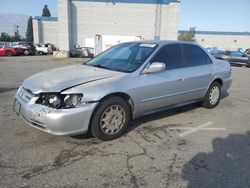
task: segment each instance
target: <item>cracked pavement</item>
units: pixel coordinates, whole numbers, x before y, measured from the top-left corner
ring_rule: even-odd
[[[249,84],[250,74],[250,69],[238,67],[234,67],[232,71],[234,80],[231,88],[217,108],[209,110],[195,104],[142,117],[133,121],[126,132],[121,138],[108,142],[104,142],[86,135],[81,135],[70,137],[62,137],[50,135],[28,126],[12,110],[12,106],[14,95],[21,81],[29,75],[46,69],[80,63],[83,59],[54,59],[50,56],[35,56],[31,57],[0,57],[0,182],[0,187],[97,187],[218,187],[250,187],[250,107],[250,88]],[[213,122],[212,127],[223,128],[227,131],[211,131],[201,130],[184,137],[177,136],[184,131],[179,127],[195,127],[209,121]]]

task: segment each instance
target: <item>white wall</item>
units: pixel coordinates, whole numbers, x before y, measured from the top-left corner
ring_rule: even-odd
[[[72,13],[70,2],[69,0],[57,0],[57,4],[58,20],[58,34],[59,50],[66,51],[68,51],[73,47],[71,41],[71,11]]]
[[[49,42],[55,44],[61,50],[68,51],[75,45],[85,46],[85,38],[94,38],[96,34],[103,35],[140,36],[144,39],[154,39],[155,29],[156,4],[128,3],[115,3],[117,4],[102,2],[95,2],[70,0],[57,0],[58,22],[54,21],[41,21],[33,20],[34,39],[36,43],[42,43]],[[177,39],[177,32],[179,20],[180,3],[176,2],[162,5],[161,34],[161,39],[170,39],[172,40]]]
[[[34,43],[40,44],[51,43],[58,47],[58,22],[56,21],[40,21],[36,19],[33,19],[33,31]]]
[[[85,42],[85,38],[91,38],[95,36],[95,34],[106,35],[138,36],[142,36],[144,39],[153,39],[155,30],[154,31],[156,4],[145,4],[123,3],[116,3],[115,5],[112,3],[108,3],[76,1],[71,1],[71,38],[73,45],[78,44],[81,46],[83,46]],[[168,5],[163,5],[162,10],[162,18],[161,35],[161,39],[177,39],[177,31],[179,20],[179,3],[171,3]]]
[[[196,34],[195,39],[196,37],[197,42],[203,46],[204,47],[218,47],[219,49],[226,50],[236,50],[237,48],[241,48],[244,50],[248,48],[250,48],[250,36],[238,35],[219,35],[201,34]]]

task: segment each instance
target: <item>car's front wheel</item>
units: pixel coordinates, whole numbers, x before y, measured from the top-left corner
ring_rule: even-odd
[[[8,50],[6,52],[6,56],[13,56],[14,54],[12,51]]]
[[[219,104],[221,95],[221,85],[217,82],[213,82],[209,88],[205,96],[204,101],[202,105],[207,108],[213,108],[217,106]]]
[[[93,136],[105,141],[111,140],[116,138],[120,136],[124,131],[128,125],[130,121],[131,117],[131,113],[129,105],[121,98],[119,97],[111,97],[107,99],[100,103],[93,115],[91,123],[91,131]]]

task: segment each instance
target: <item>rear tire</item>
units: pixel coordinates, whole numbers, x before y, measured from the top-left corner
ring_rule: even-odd
[[[24,55],[28,56],[29,55],[29,51],[27,50],[25,50],[23,51]]]
[[[14,54],[12,51],[8,50],[6,52],[6,56],[13,56]]]
[[[221,85],[217,82],[213,82],[209,88],[204,98],[204,102],[203,102],[202,106],[209,109],[216,107],[220,102],[221,92]]]
[[[120,137],[129,124],[131,117],[131,113],[130,109],[128,105],[122,98],[118,97],[110,97],[99,104],[97,108],[93,114],[91,124],[90,123],[91,128],[91,132],[93,136],[102,140],[105,141],[111,140]]]

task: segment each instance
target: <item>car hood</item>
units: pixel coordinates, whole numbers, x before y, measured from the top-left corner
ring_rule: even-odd
[[[83,65],[75,65],[73,66],[69,66],[58,68],[52,69],[35,74],[29,77],[23,81],[22,86],[26,89],[30,90],[32,93],[37,94],[43,92],[60,92],[68,89],[82,84],[104,79],[124,74],[124,73],[112,71],[104,69],[89,66]]]

